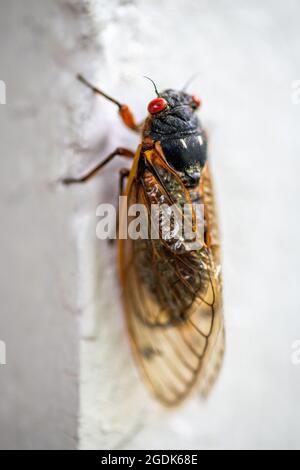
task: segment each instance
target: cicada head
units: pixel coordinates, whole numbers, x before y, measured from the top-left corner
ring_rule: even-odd
[[[201,105],[200,99],[195,95],[191,95],[183,91],[179,91],[168,89],[163,92],[156,98],[151,101],[148,106],[149,118],[148,117],[149,130],[153,137],[158,137],[167,135],[189,133],[197,130],[199,126],[199,121],[196,113],[195,112]]]

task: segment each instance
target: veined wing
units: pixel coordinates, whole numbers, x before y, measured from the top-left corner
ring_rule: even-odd
[[[171,406],[179,404],[198,383],[204,393],[215,378],[217,368],[220,366],[224,342],[220,273],[218,257],[215,255],[216,235],[212,233],[212,229],[216,230],[216,224],[213,200],[209,198],[211,183],[208,170],[201,183],[207,192],[206,201],[208,206],[205,214],[208,239],[214,240],[213,248],[207,245],[195,252],[184,252],[176,253],[162,240],[135,240],[129,239],[120,241],[120,270],[128,329],[134,352],[141,369],[152,391],[159,400],[165,404]],[[138,203],[150,204],[149,195],[143,183],[147,175],[143,175],[142,179],[137,178],[138,161],[141,156],[137,155],[127,188],[128,206]],[[158,193],[163,190],[162,183],[157,174],[152,173],[153,183],[157,185]]]

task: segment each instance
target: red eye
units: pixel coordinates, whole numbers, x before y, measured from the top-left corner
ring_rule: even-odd
[[[202,101],[195,95],[193,95],[192,98],[193,103],[195,107],[199,108],[202,104]]]
[[[158,113],[162,111],[168,106],[168,102],[163,98],[156,98],[151,101],[148,106],[148,110],[150,114],[154,114]]]

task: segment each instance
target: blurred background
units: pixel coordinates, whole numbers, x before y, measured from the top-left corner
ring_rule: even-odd
[[[300,6],[298,1],[166,0],[0,0],[0,205],[1,217],[0,248],[1,269],[0,274],[0,449],[300,449],[300,338],[299,247],[300,101]],[[201,119],[210,136],[210,158],[215,180],[222,232],[227,351],[220,378],[209,399],[203,402],[196,393],[182,408],[170,411],[162,408],[150,398],[133,364],[124,327],[116,269],[116,248],[96,239],[96,208],[100,202],[116,202],[118,170],[124,163],[115,161],[85,187],[63,188],[59,178],[81,174],[119,145],[135,148],[139,139],[121,126],[114,106],[93,95],[74,79],[79,71],[114,97],[131,105],[140,120],[154,91],[143,76],[151,76],[161,88],[180,88],[192,75],[198,74],[189,89],[203,100]]]

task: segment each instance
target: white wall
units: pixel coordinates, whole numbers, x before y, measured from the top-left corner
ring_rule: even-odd
[[[72,448],[76,446],[79,433],[79,448],[299,448],[299,421],[300,366],[292,365],[292,343],[300,337],[298,270],[300,227],[297,218],[299,195],[299,105],[292,104],[291,93],[292,81],[299,79],[299,3],[295,1],[165,0],[89,0],[45,2],[12,0],[0,6],[1,58],[0,79],[7,83],[8,104],[0,107],[1,157],[0,206],[5,228],[0,235],[2,269],[0,273],[0,339],[7,343],[7,365],[0,368],[0,447]],[[62,188],[55,183],[62,174],[79,174],[120,144],[135,147],[139,140],[120,125],[114,106],[94,96],[73,78],[76,72],[82,72],[114,96],[131,104],[141,120],[153,95],[150,84],[141,77],[148,75],[156,80],[160,88],[181,86],[193,73],[200,73],[190,89],[203,99],[202,119],[210,134],[212,164],[216,182],[222,226],[227,334],[227,354],[221,377],[208,402],[201,402],[197,395],[179,410],[167,411],[151,400],[136,372],[125,335],[116,274],[115,248],[95,239],[97,203],[116,201],[119,160],[84,187]],[[78,361],[78,318],[80,322],[80,368]],[[77,382],[80,388],[80,405],[77,401]]]

